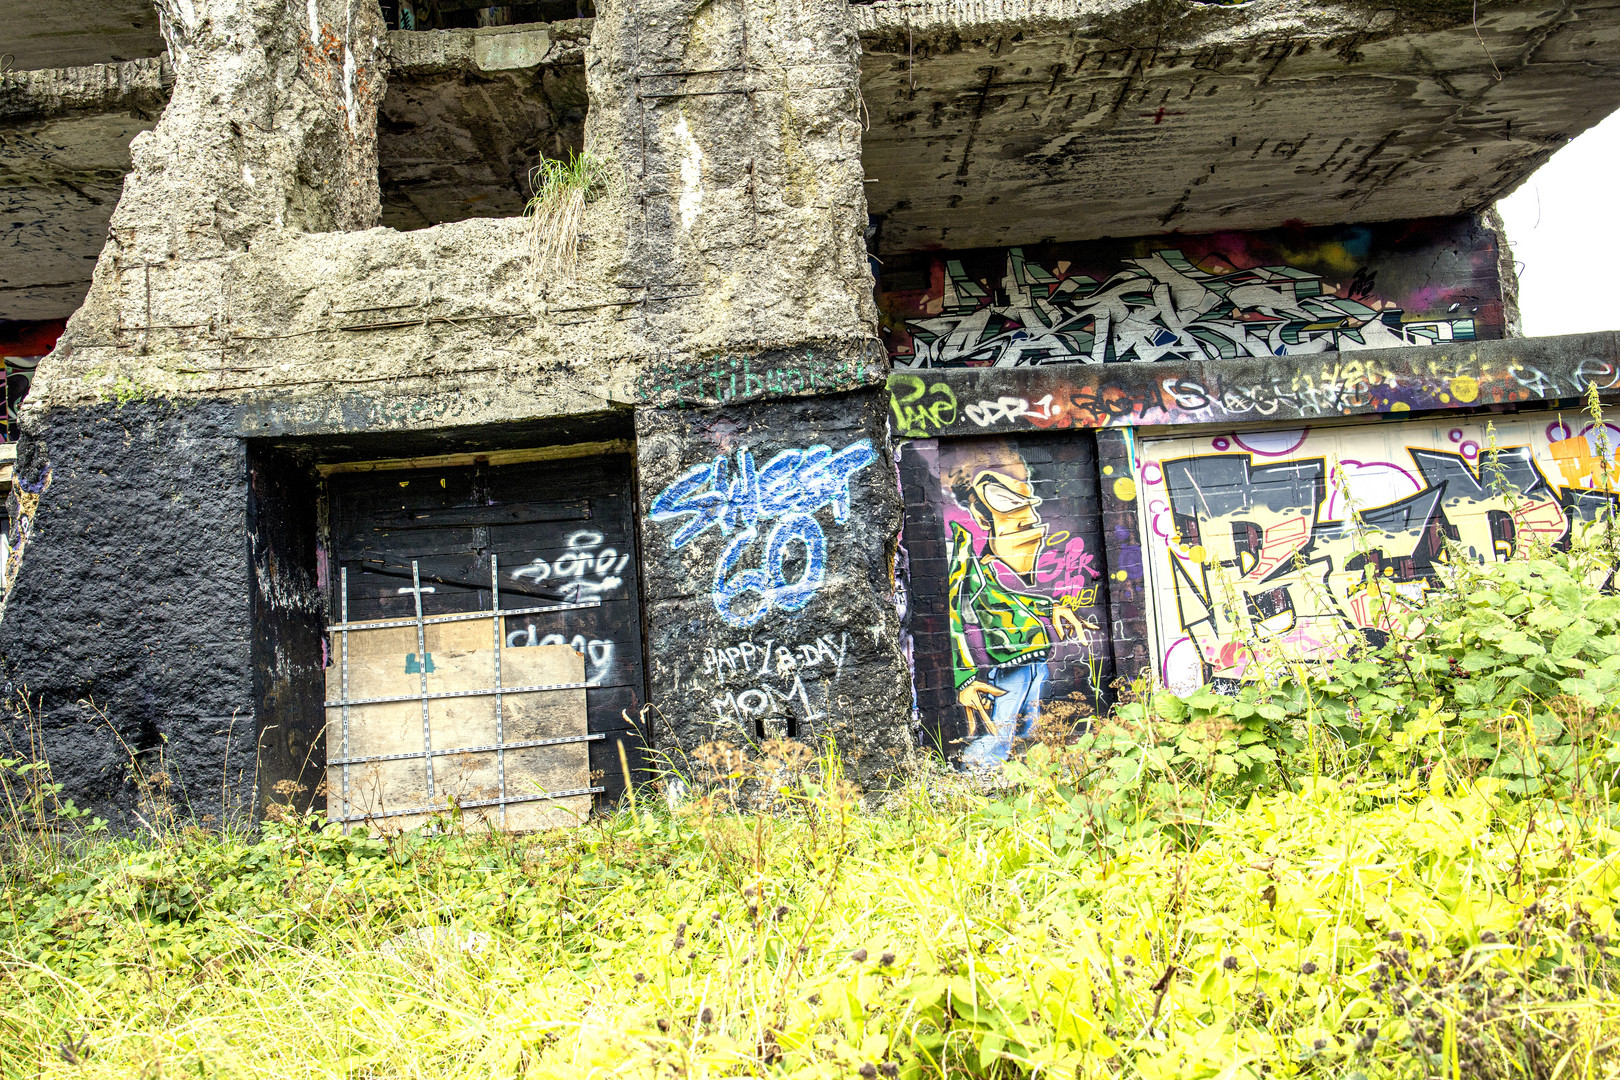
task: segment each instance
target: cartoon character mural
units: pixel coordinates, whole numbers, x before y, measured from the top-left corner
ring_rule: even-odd
[[[1504,419],[1491,446],[1483,421],[1385,423],[1339,428],[1225,434],[1143,442],[1137,466],[1141,519],[1148,549],[1160,675],[1172,689],[1186,691],[1206,680],[1231,683],[1263,679],[1280,663],[1335,655],[1360,642],[1382,642],[1402,613],[1420,609],[1429,590],[1444,584],[1443,566],[1456,557],[1478,562],[1506,560],[1524,551],[1533,538],[1553,545],[1567,540],[1572,520],[1592,520],[1614,507],[1597,453],[1598,433],[1594,427],[1545,417]],[[1607,444],[1613,448],[1620,431],[1610,429]]]
[[[1023,366],[1053,363],[1223,359],[1345,351],[1501,337],[1504,331],[1494,238],[1466,217],[1369,226],[1027,246],[892,258],[882,273],[880,300],[890,355],[897,367]]]
[[[1095,456],[1088,442],[1017,437],[949,441],[915,440],[901,447],[902,482],[929,492],[926,509],[909,514],[906,529],[918,709],[944,749],[968,766],[986,766],[1007,758],[1016,739],[1031,737],[1044,713],[1074,721],[1092,713],[1112,671],[1103,630],[1102,563],[1095,483]],[[933,618],[943,633],[914,632]]]

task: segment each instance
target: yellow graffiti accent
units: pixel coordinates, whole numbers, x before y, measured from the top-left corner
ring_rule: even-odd
[[[1480,388],[1477,380],[1470,376],[1459,376],[1450,380],[1450,387],[1451,393],[1458,402],[1469,403],[1475,401],[1478,397]]]
[[[1592,453],[1589,441],[1581,434],[1564,439],[1550,442],[1549,447],[1566,487],[1594,490],[1609,490],[1612,486],[1612,476],[1609,484],[1605,485],[1599,461]]]
[[[1410,405],[1405,402],[1396,401],[1391,404],[1390,409],[1393,412],[1405,412],[1410,411]]]
[[[1113,494],[1120,500],[1126,502],[1135,501],[1137,490],[1134,480],[1130,477],[1120,477],[1113,483]]]

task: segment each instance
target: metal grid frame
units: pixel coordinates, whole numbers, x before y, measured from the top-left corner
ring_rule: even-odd
[[[607,736],[600,733],[507,743],[504,730],[504,699],[511,695],[555,690],[588,688],[587,682],[578,682],[508,687],[502,681],[503,619],[514,615],[551,613],[600,607],[600,599],[504,610],[500,606],[497,555],[490,552],[491,611],[424,617],[418,559],[410,562],[415,618],[364,623],[349,622],[348,567],[340,568],[340,622],[326,628],[339,637],[340,699],[324,702],[326,710],[341,709],[341,758],[327,763],[327,767],[341,766],[342,815],[338,819],[346,834],[351,824],[377,819],[445,812],[453,807],[436,799],[433,759],[465,753],[496,753],[499,798],[456,803],[460,809],[499,807],[502,827],[506,824],[508,805],[600,793],[606,789],[600,786],[524,795],[509,794],[506,781],[505,752],[510,750],[602,740]],[[430,693],[427,687],[426,625],[491,619],[494,645],[494,685],[488,688]],[[363,698],[350,697],[349,634],[410,626],[416,628],[419,663],[419,693]],[[430,806],[353,815],[350,797],[350,767],[355,764],[410,760],[418,758],[423,762]],[[419,752],[353,757],[349,748],[352,706],[421,700],[423,749]],[[434,700],[493,695],[497,741],[488,745],[435,749],[432,744],[429,703]]]

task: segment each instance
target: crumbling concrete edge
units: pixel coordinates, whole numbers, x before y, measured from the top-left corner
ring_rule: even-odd
[[[72,68],[6,72],[0,75],[0,121],[26,121],[82,114],[126,113],[155,120],[169,99],[176,75],[166,52],[158,57]]]

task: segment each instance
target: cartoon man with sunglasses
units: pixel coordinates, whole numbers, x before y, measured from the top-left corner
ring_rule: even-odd
[[[994,568],[998,562],[1027,586],[1035,587],[1037,566],[1048,529],[1037,511],[1041,502],[1028,481],[995,469],[984,469],[955,494],[987,537],[984,552],[976,552],[971,532],[959,522],[953,522],[948,581],[953,662],[958,702],[967,710],[970,737],[982,729],[963,753],[962,762],[967,767],[986,767],[1007,759],[1013,740],[1033,735],[1054,641],[1076,638],[1099,627],[1059,601],[1005,587]],[[966,627],[978,626],[988,665],[983,672],[968,642]]]

